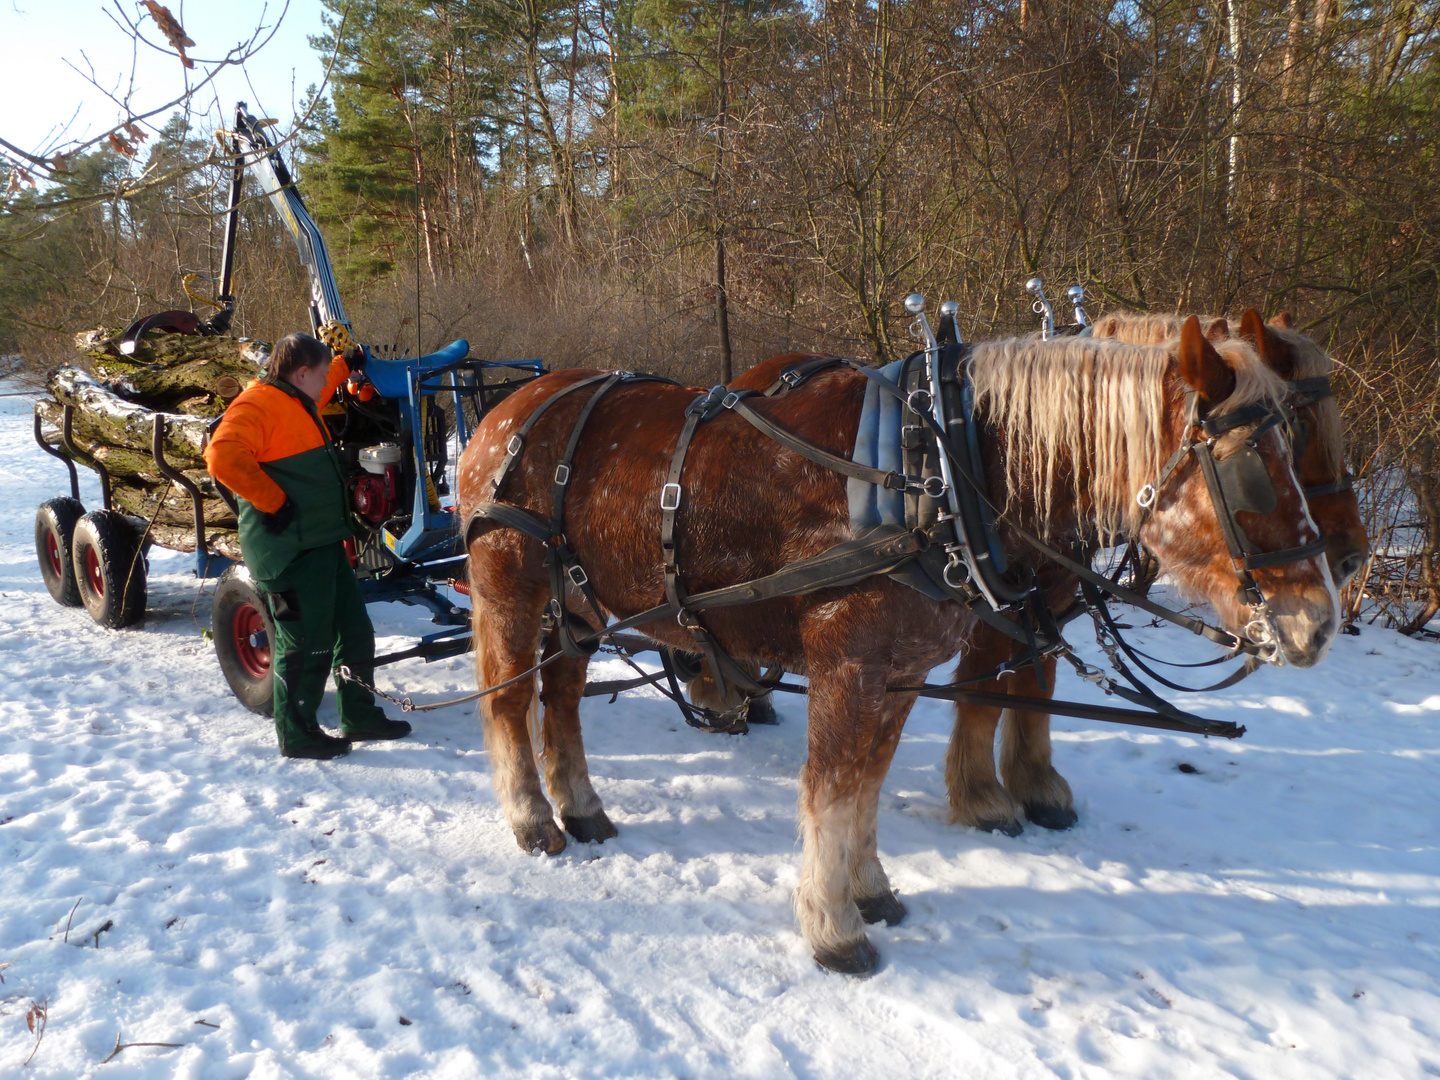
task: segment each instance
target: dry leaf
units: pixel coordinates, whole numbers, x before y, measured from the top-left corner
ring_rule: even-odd
[[[69,172],[70,168],[67,157],[63,154],[56,154],[52,157],[51,162],[56,172]]]
[[[194,68],[194,62],[189,59],[185,52],[185,47],[194,47],[196,43],[188,37],[169,9],[154,0],[142,0],[159,29],[179,55],[183,65],[188,68]]]
[[[145,132],[132,122],[127,122],[124,126],[125,130],[132,139],[137,143],[145,141],[148,137]]]
[[[122,136],[116,132],[111,132],[108,137],[111,146],[114,151],[125,156],[132,158],[136,156],[136,150],[134,146]]]

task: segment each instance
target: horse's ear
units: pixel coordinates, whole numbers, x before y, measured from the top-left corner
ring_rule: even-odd
[[[1229,339],[1231,335],[1228,321],[1222,317],[1217,317],[1205,328],[1204,335],[1207,340],[1213,343],[1218,343]]]
[[[1293,330],[1295,325],[1293,317],[1289,311],[1282,311],[1270,320],[1269,325],[1280,329],[1289,330]]]
[[[1185,320],[1181,330],[1178,360],[1180,374],[1183,380],[1198,393],[1203,402],[1214,405],[1230,397],[1236,386],[1235,374],[1202,333],[1196,316],[1192,315]]]
[[[1274,333],[1272,327],[1265,324],[1255,309],[1247,309],[1242,318],[1240,336],[1252,342],[1256,347],[1264,363],[1282,378],[1289,380],[1295,376],[1295,363],[1293,351],[1287,343]]]

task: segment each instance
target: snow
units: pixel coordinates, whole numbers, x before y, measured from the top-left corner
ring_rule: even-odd
[[[881,799],[880,853],[910,912],[902,926],[871,928],[884,966],[865,982],[821,972],[799,938],[789,905],[800,861],[794,818],[797,772],[806,752],[802,699],[779,700],[782,724],[737,739],[691,732],[665,702],[637,696],[583,706],[591,771],[621,836],[539,859],[518,850],[496,804],[473,704],[412,716],[417,734],[396,744],[366,744],[335,764],[281,760],[269,724],[232,700],[205,639],[209,603],[184,556],[155,552],[145,626],[111,633],[48,599],[34,562],[33,507],[64,490],[64,469],[32,444],[27,401],[0,398],[0,858],[0,1076],[73,1077],[1052,1077],[1411,1077],[1440,1074],[1440,856],[1436,846],[1440,649],[1381,630],[1341,638],[1317,670],[1266,670],[1223,694],[1177,696],[1183,708],[1250,727],[1232,743],[1063,719],[1055,723],[1055,761],[1076,790],[1080,825],[1058,835],[1032,827],[1016,840],[947,825],[942,763],[951,714],[939,701],[917,704]],[[474,688],[466,660],[386,668],[381,684],[433,702]],[[384,650],[430,628],[416,608],[373,607]],[[1150,646],[1197,657],[1204,651],[1166,630],[1137,633]],[[26,1012],[44,1003],[49,1022],[33,1061]],[[118,1040],[182,1044],[178,1048],[129,1046],[103,1066]],[[1099,700],[1065,675],[1064,695]],[[99,504],[94,478],[83,477],[88,505]]]

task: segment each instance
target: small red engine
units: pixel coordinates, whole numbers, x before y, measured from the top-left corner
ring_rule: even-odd
[[[403,454],[401,447],[394,443],[381,443],[359,451],[359,464],[364,471],[353,479],[351,484],[352,504],[357,515],[370,524],[378,526],[394,514],[398,508],[399,464]]]

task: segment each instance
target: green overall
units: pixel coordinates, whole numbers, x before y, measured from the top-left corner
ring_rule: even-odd
[[[374,677],[374,638],[373,627],[342,543],[337,542],[303,550],[295,556],[280,574],[262,584],[262,593],[270,606],[275,634],[272,650],[275,725],[282,749],[293,749],[312,739],[319,730],[317,711],[322,701],[328,673],[345,665],[355,677],[371,685]],[[342,734],[367,728],[386,718],[369,691],[337,676],[337,698]]]
[[[259,465],[297,507],[292,522],[277,535],[265,530],[263,512],[243,498],[239,500],[239,540],[250,575],[270,608],[275,634],[271,649],[274,680],[273,715],[282,751],[304,745],[321,732],[316,718],[329,672],[343,665],[367,684],[373,684],[374,630],[342,542],[355,534],[346,506],[346,472],[313,402],[289,384],[278,379],[273,386],[300,403],[318,430],[320,445]],[[337,694],[342,733],[360,730],[386,719],[371,694],[355,683],[337,679]]]

